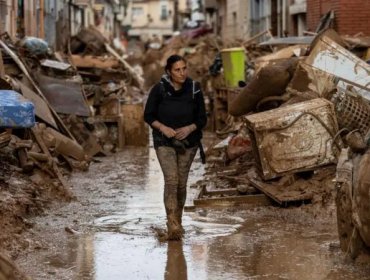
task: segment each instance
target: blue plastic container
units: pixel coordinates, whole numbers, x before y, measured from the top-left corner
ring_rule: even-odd
[[[26,99],[20,94],[14,91],[10,90],[0,90],[0,128],[29,128],[35,126],[35,119],[34,106],[32,102]]]

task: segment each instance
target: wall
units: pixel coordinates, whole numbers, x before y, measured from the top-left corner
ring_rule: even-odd
[[[320,18],[325,14],[331,10],[334,10],[336,15],[335,16],[339,16],[340,0],[307,0],[307,26],[310,31],[315,31],[320,21]]]
[[[17,37],[16,36],[17,30],[16,20],[17,16],[17,0],[1,0],[0,3],[0,16],[1,26],[2,32],[5,31],[13,38]]]
[[[320,21],[321,16],[333,9],[335,13],[335,22],[334,27],[341,35],[354,35],[361,32],[365,35],[370,35],[370,0],[350,0],[352,1],[344,0],[307,0],[307,21],[308,27],[311,31],[315,31]]]
[[[252,36],[271,28],[271,0],[250,0],[250,35]]]
[[[226,3],[226,8],[223,21],[222,34],[222,38],[226,40],[233,40],[242,38],[246,39],[249,35],[249,16],[248,18],[249,12],[248,8],[249,4],[249,1],[243,0],[227,0]]]
[[[45,14],[44,18],[45,24],[45,40],[48,42],[49,46],[55,46],[56,36],[56,22],[58,13],[57,4],[57,0],[45,0],[45,8],[44,10]]]
[[[27,0],[29,1],[24,1],[24,21],[25,35],[28,36],[35,36],[37,31],[36,26],[36,0]]]
[[[215,31],[217,33],[221,32],[221,37],[225,40],[231,41],[237,39],[246,39],[249,35],[249,8],[248,10],[249,0],[222,0],[218,1],[217,20],[217,27]]]
[[[174,4],[173,0],[164,1],[158,0],[156,1],[143,1],[131,4],[131,10],[129,14],[131,17],[131,22],[132,24],[129,33],[130,36],[140,36],[143,41],[154,35],[163,36],[171,36],[173,32],[173,28]],[[162,8],[167,11],[166,13],[162,13]],[[165,17],[161,17],[165,15]]]
[[[289,15],[290,15],[288,28],[290,37],[291,36],[303,36],[305,31],[307,30],[306,18],[307,10],[307,1],[305,0],[290,0],[292,1],[289,6]]]
[[[188,11],[190,10],[190,6],[191,2],[190,4],[189,0],[179,0],[178,3],[178,7],[179,11],[184,12]]]

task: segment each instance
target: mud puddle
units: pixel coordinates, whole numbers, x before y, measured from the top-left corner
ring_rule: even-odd
[[[339,249],[333,220],[315,223],[315,219],[308,220],[296,209],[263,208],[253,209],[214,209],[206,208],[184,214],[183,223],[186,233],[184,240],[180,242],[161,243],[157,240],[152,228],[165,228],[165,213],[162,200],[163,192],[163,181],[161,172],[153,149],[129,148],[125,151],[91,166],[89,172],[76,174],[72,179],[79,201],[54,209],[54,214],[37,219],[33,235],[44,241],[37,252],[30,252],[21,259],[21,266],[35,279],[89,279],[104,280],[129,279],[292,279],[367,279],[370,272],[368,267],[346,261]],[[198,180],[203,172],[203,168],[197,159],[190,174],[189,184]],[[77,232],[71,235],[63,229],[68,225]]]

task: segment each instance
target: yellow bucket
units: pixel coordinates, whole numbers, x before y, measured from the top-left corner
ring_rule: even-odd
[[[227,86],[232,87],[238,87],[238,81],[245,81],[245,52],[244,48],[230,48],[221,50],[221,56],[223,65],[225,81]]]

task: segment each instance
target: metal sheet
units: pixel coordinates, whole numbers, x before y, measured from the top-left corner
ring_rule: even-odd
[[[53,60],[46,59],[41,62],[41,65],[46,67],[53,68],[61,70],[66,70],[72,66],[70,64],[57,61]]]
[[[349,86],[353,86],[356,92],[370,102],[370,65],[353,54],[329,38],[327,37],[322,37],[317,41],[305,63],[315,68],[335,76],[339,81],[337,85],[340,89],[344,90]]]
[[[20,86],[22,94],[25,98],[31,101],[32,101],[35,106],[35,115],[55,128],[59,128],[58,127],[52,114],[47,103],[39,96],[29,88],[17,79],[16,81]]]
[[[38,73],[35,75],[40,87],[48,101],[56,112],[64,114],[74,114],[80,116],[89,116],[90,114],[89,109],[82,92],[80,82],[46,76],[42,74]]]
[[[253,151],[260,171],[263,178],[267,180],[284,175],[312,169],[335,162],[337,149],[332,143],[334,135],[338,132],[338,127],[336,117],[332,103],[324,99],[319,98],[308,101],[299,103],[260,113],[247,116],[246,121],[253,144]]]
[[[296,45],[301,44],[310,45],[313,40],[316,37],[314,36],[301,36],[299,37],[289,37],[277,38],[273,38],[267,41],[263,42],[259,44],[260,46],[273,45]]]

